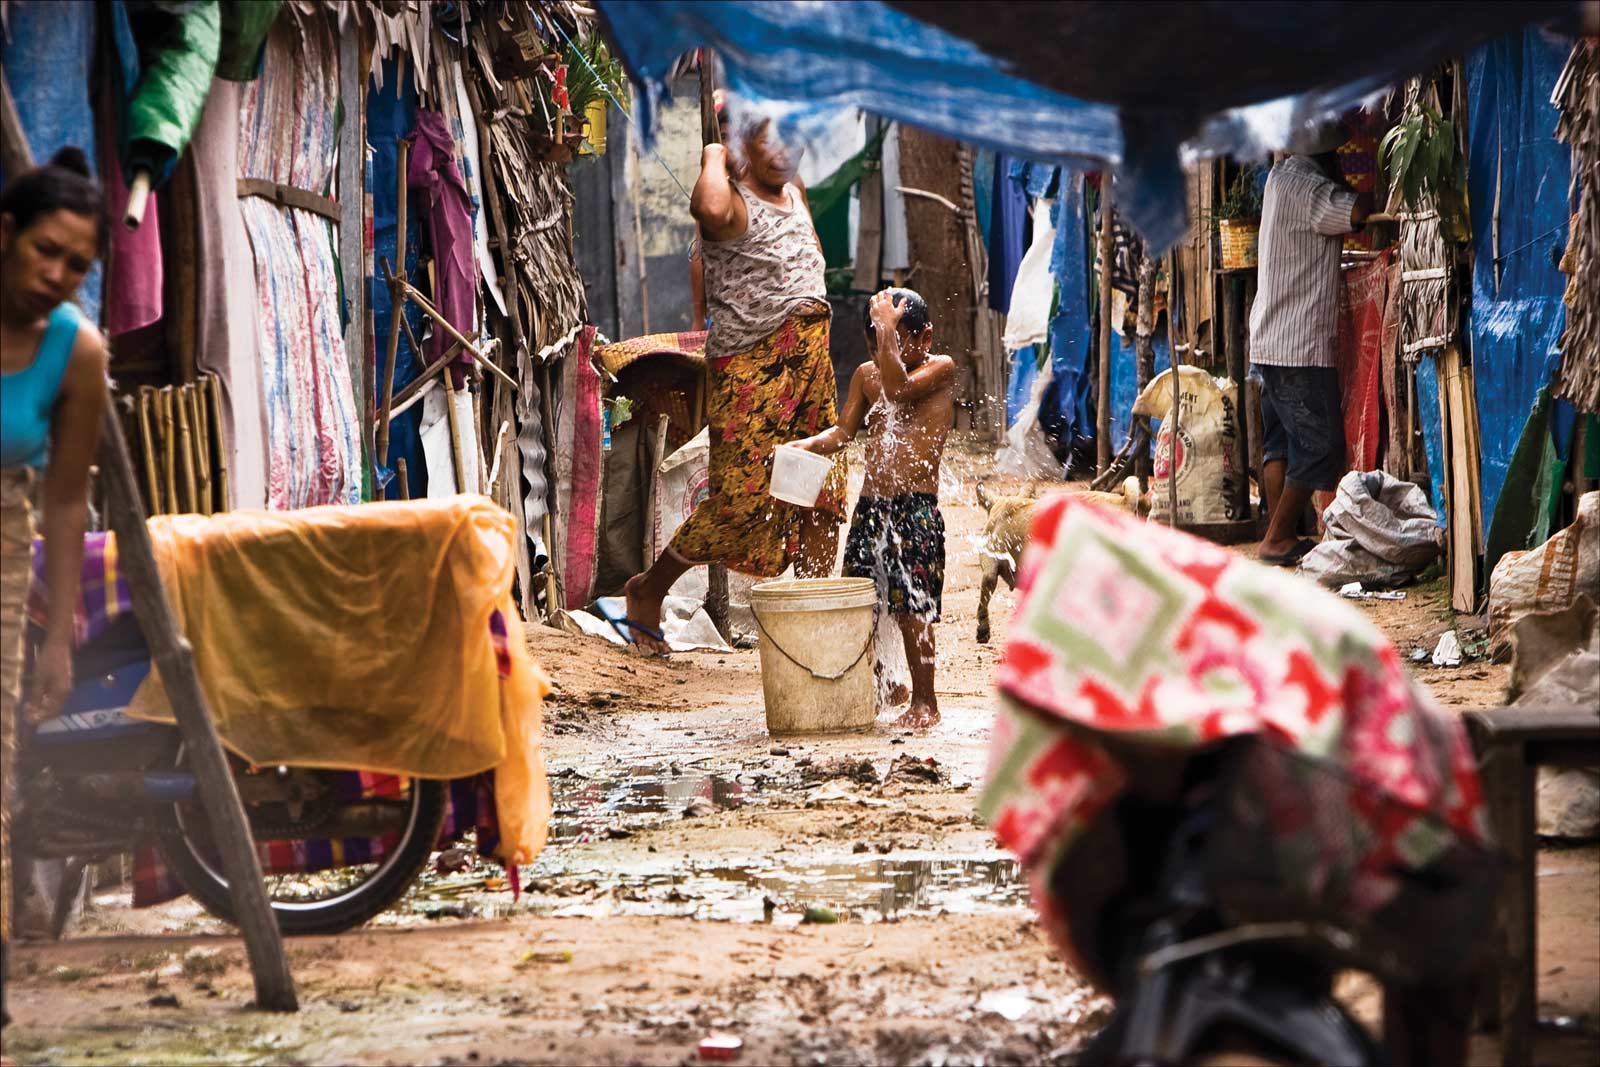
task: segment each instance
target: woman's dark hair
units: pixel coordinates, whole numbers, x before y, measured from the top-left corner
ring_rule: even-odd
[[[25,230],[37,219],[59,210],[65,210],[95,220],[98,244],[103,245],[108,229],[103,198],[99,184],[92,177],[87,158],[80,148],[69,146],[58,151],[47,164],[21,173],[8,183],[0,194],[0,214],[12,215],[18,233]]]

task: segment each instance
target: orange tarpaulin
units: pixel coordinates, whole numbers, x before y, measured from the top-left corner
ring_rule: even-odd
[[[484,497],[460,496],[442,499],[262,512],[157,517],[148,524],[169,600],[190,643],[219,732],[228,748],[252,763],[367,770],[430,778],[455,778],[494,769],[503,861],[529,863],[544,844],[551,804],[539,749],[541,710],[549,682],[527,652],[511,591],[514,562],[514,519]],[[173,722],[165,690],[153,672],[136,695],[128,714],[157,721]],[[510,673],[502,678],[490,618],[498,608],[506,624]]]

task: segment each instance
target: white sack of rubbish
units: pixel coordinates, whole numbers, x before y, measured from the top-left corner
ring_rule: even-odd
[[[1241,521],[1250,517],[1236,513],[1235,497],[1240,475],[1234,466],[1238,424],[1233,402],[1234,386],[1229,378],[1215,378],[1199,367],[1179,365],[1179,405],[1176,422],[1177,446],[1173,446],[1173,388],[1170,368],[1151,380],[1135,401],[1131,414],[1159,421],[1151,490],[1151,521],[1167,524],[1171,507],[1170,483],[1172,467],[1176,462],[1177,524],[1204,525]]]

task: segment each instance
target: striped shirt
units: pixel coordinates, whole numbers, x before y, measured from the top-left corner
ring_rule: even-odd
[[[1255,364],[1297,367],[1334,367],[1336,363],[1336,333],[1341,294],[1341,236],[1352,231],[1351,213],[1357,194],[1327,177],[1309,158],[1293,154],[1274,166],[1266,183],[1259,241],[1258,289],[1250,318],[1250,358]]]

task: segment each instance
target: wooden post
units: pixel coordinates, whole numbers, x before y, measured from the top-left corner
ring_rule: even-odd
[[[191,647],[179,630],[168,605],[139,496],[128,448],[112,406],[104,414],[99,459],[108,498],[108,519],[117,539],[119,565],[126,580],[136,615],[177,719],[189,767],[193,771],[233,900],[236,921],[245,940],[254,978],[257,1007],[274,1011],[297,1011],[298,1005],[279,930],[268,901],[250,829],[198,677]]]
[[[1169,492],[1169,526],[1176,528],[1178,508],[1177,477],[1180,449],[1181,405],[1181,377],[1177,363],[1174,358],[1171,368],[1172,384],[1172,405],[1170,413],[1168,494]]]
[[[1141,394],[1154,375],[1155,354],[1154,349],[1154,301],[1156,281],[1156,263],[1149,247],[1141,243],[1136,311],[1136,396]],[[1150,455],[1146,452],[1136,457],[1136,468],[1140,481],[1141,492],[1146,489],[1151,468]],[[1177,361],[1174,355],[1172,362],[1175,367]],[[1169,325],[1171,305],[1169,301]]]
[[[1235,425],[1238,431],[1235,438],[1233,464],[1238,477],[1232,501],[1237,522],[1254,518],[1249,489],[1249,425],[1245,415],[1246,380],[1248,373],[1245,312],[1246,300],[1245,277],[1232,273],[1226,280],[1227,296],[1225,311],[1228,316],[1227,331],[1227,369],[1235,384]]]
[[[1097,373],[1097,412],[1096,419],[1097,473],[1103,473],[1109,468],[1112,457],[1110,395],[1110,365],[1113,253],[1113,210],[1112,177],[1108,170],[1102,173],[1100,204],[1101,218],[1098,246],[1100,267],[1099,288],[1099,353]]]
[[[713,562],[708,566],[707,579],[706,611],[716,628],[726,639],[729,635],[729,593],[727,569],[722,563]],[[720,143],[720,133],[715,113],[714,100],[715,89],[711,53],[707,50],[701,50],[699,68],[701,121],[703,145]],[[702,380],[696,391],[696,408],[700,408],[709,392],[710,361],[706,360],[702,374]],[[642,241],[639,249],[641,288],[644,282]],[[648,323],[648,295],[644,294],[645,314]],[[630,138],[630,145],[636,142]]]

